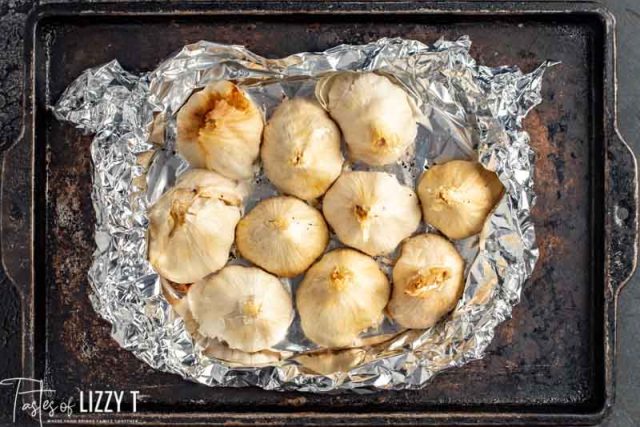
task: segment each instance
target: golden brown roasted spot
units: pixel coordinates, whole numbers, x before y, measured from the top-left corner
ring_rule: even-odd
[[[218,199],[223,202],[226,206],[240,206],[241,202],[240,198],[235,197],[231,197],[227,195],[222,194],[218,196]],[[202,197],[204,198],[208,197],[203,195]]]
[[[443,283],[448,280],[451,276],[449,269],[440,267],[433,267],[424,272],[418,272],[408,281],[405,293],[408,295],[416,297],[426,297],[426,291],[435,290]]]
[[[290,161],[293,166],[298,166],[302,163],[303,157],[303,153],[301,150],[297,150],[295,153],[295,154]]]
[[[281,217],[276,217],[278,218],[268,220],[267,223],[274,229],[282,231],[287,229],[289,225],[289,221],[285,218]]]
[[[173,221],[173,225],[168,237],[173,236],[177,228],[185,223],[187,213],[197,195],[197,190],[185,190],[181,189],[176,191],[176,197],[172,202],[169,214]]]
[[[256,303],[254,298],[252,297],[245,301],[242,307],[242,313],[246,316],[255,319],[257,318],[261,311],[261,305]]]
[[[441,186],[437,191],[437,198],[444,203],[448,205],[452,205],[456,203],[468,203],[469,201],[464,198],[464,194],[461,194],[455,187],[451,187]]]
[[[386,139],[384,137],[377,139],[373,144],[379,148],[384,148],[387,144]]]
[[[373,136],[372,145],[375,150],[381,152],[387,152],[392,151],[397,143],[393,135],[385,133],[376,127],[374,127],[373,132]]]
[[[337,291],[341,291],[344,290],[350,280],[352,279],[353,275],[351,271],[341,266],[335,267],[330,276],[330,282],[333,289]]]
[[[364,222],[367,220],[370,209],[370,208],[359,205],[354,206],[354,213],[357,219],[360,223]]]
[[[249,100],[244,95],[237,87],[233,86],[230,90],[222,94],[218,93],[210,93],[207,102],[210,109],[204,113],[200,132],[200,137],[204,133],[213,131],[219,123],[230,110],[246,111],[250,106]]]

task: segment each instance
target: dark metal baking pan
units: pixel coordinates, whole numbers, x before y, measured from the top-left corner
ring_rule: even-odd
[[[44,378],[58,400],[77,399],[79,390],[140,390],[138,413],[72,415],[73,422],[202,423],[379,424],[383,423],[466,424],[590,424],[602,419],[613,402],[615,340],[615,310],[617,293],[635,268],[637,212],[636,166],[634,157],[616,131],[613,16],[595,4],[555,3],[449,2],[445,3],[383,2],[220,2],[185,4],[132,3],[49,6],[32,13],[27,34],[27,80],[23,137],[6,153],[2,178],[2,264],[23,298],[23,368],[25,377]],[[452,39],[467,34],[473,42],[472,54],[482,65],[516,64],[528,72],[546,58],[563,62],[545,74],[542,105],[531,112],[525,123],[536,153],[536,186],[538,198],[533,214],[541,257],[510,320],[500,326],[485,358],[439,375],[424,391],[326,395],[270,392],[257,389],[206,388],[154,370],[117,345],[109,336],[110,327],[93,312],[88,299],[87,270],[92,260],[94,215],[90,199],[91,167],[89,148],[91,137],[55,120],[47,108],[84,69],[117,58],[127,70],[148,71],[181,46],[201,39],[246,45],[253,51],[273,58],[301,51],[322,50],[340,43],[361,43],[392,35],[432,42],[441,37]],[[52,417],[48,422],[63,422],[65,418]]]

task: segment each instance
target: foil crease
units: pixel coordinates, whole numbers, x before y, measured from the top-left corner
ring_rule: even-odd
[[[84,72],[65,91],[52,109],[57,118],[95,135],[91,148],[94,169],[92,198],[96,214],[94,262],[88,274],[92,291],[90,298],[95,311],[112,325],[112,336],[119,344],[153,367],[210,386],[258,386],[265,389],[322,392],[351,389],[363,392],[380,389],[412,389],[424,387],[436,373],[482,357],[498,324],[510,317],[513,306],[518,303],[523,283],[532,274],[538,255],[530,212],[536,198],[533,189],[534,159],[527,134],[522,128],[522,118],[539,102],[543,74],[549,61],[526,75],[516,67],[491,68],[478,65],[469,53],[471,42],[464,36],[456,41],[440,40],[431,46],[408,39],[384,39],[364,45],[341,45],[319,53],[301,53],[280,59],[265,59],[240,46],[201,42],[186,46],[149,73],[137,75],[125,71],[116,60]],[[465,292],[455,309],[446,319],[428,330],[400,331],[388,321],[366,335],[395,334],[390,340],[364,348],[346,351],[357,355],[347,372],[313,373],[296,356],[262,367],[239,367],[209,356],[186,329],[186,320],[178,316],[163,294],[161,281],[146,259],[147,208],[189,167],[173,150],[176,113],[194,90],[221,78],[239,83],[269,116],[283,97],[312,96],[317,79],[331,72],[344,71],[374,71],[391,77],[407,91],[422,114],[415,152],[401,164],[383,168],[414,188],[420,173],[431,165],[454,159],[476,159],[498,174],[507,191],[487,221],[481,234],[455,243],[467,262]],[[298,353],[314,349],[295,324],[280,350]],[[254,201],[276,191],[259,174]],[[388,268],[392,260],[377,260]]]

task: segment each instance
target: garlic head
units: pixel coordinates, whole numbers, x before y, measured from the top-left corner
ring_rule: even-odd
[[[160,275],[174,282],[181,283],[192,283],[223,267],[227,261],[234,238],[234,230],[242,214],[242,203],[248,192],[247,187],[211,171],[200,169],[188,170],[180,177],[175,185],[157,200],[149,212],[148,258],[151,264]]]
[[[278,278],[257,268],[231,265],[197,282],[190,288],[187,294],[188,303],[198,327],[198,332],[207,337],[221,340],[227,343],[230,348],[248,352],[255,352],[267,349],[284,339],[293,317],[292,297]]]
[[[336,249],[326,254],[308,270],[296,293],[296,303],[301,320],[302,329],[309,339],[319,345],[331,348],[347,347],[353,344],[360,333],[380,323],[383,319],[383,311],[389,299],[390,287],[387,278],[373,259],[352,249]]]
[[[393,269],[393,287],[392,296],[388,306],[388,311],[395,322],[404,327],[414,329],[424,329],[432,326],[453,309],[461,296],[464,288],[464,261],[456,249],[449,241],[442,237],[434,234],[423,234],[409,239],[403,244],[401,254]]]
[[[174,288],[175,284],[168,283],[166,279],[161,278],[163,293],[174,310],[175,314],[182,318],[184,323],[185,329],[199,346],[203,347],[203,354],[208,357],[220,359],[235,365],[246,366],[259,366],[277,362],[286,356],[286,353],[272,350],[264,350],[250,353],[231,348],[225,343],[217,339],[213,339],[206,337],[199,333],[199,326],[193,315],[188,298],[176,298]]]
[[[266,199],[257,204],[239,223],[236,230],[236,246],[242,256],[263,269],[282,277],[293,277],[303,272],[322,254],[328,243],[329,237],[328,228],[320,212],[299,199],[287,196],[280,196]]]
[[[263,118],[261,112],[249,97],[236,85],[227,81],[215,81],[190,97],[177,114],[177,129],[176,146],[178,151],[193,167],[213,170],[231,179],[246,179],[252,177],[254,170],[254,163],[258,156],[263,127]]]
[[[393,252],[401,240],[411,235],[417,228],[420,222],[421,214],[417,196],[411,188],[401,185],[394,176],[383,172],[359,171],[343,173],[325,195],[323,202],[323,213],[339,239],[345,244],[360,250],[372,256],[385,255]]]
[[[315,199],[325,193],[341,172],[344,160],[340,148],[340,132],[337,126],[318,104],[302,97],[283,101],[275,111],[265,127],[263,143],[261,149],[261,156],[266,176],[282,192],[307,200]]]
[[[462,239],[479,233],[482,229],[486,219],[490,212],[502,196],[504,187],[495,173],[486,169],[479,163],[470,161],[454,160],[441,165],[436,165],[427,170],[421,178],[417,189],[422,205],[425,220],[451,239]]]
[[[345,138],[352,159],[372,165],[385,165],[397,161],[414,142],[417,134],[416,116],[410,99],[405,91],[387,77],[373,73],[359,73],[346,72],[328,76],[320,80],[316,87],[316,95],[339,125]]]

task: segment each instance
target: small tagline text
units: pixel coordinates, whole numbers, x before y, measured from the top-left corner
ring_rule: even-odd
[[[77,398],[71,397],[63,401],[55,398],[55,390],[45,387],[44,382],[36,379],[16,377],[0,380],[0,386],[14,387],[13,412],[13,420],[15,424],[18,410],[39,421],[42,427],[43,415],[53,417],[58,414],[70,417],[76,412],[81,413],[119,413],[125,411],[124,404],[130,404],[130,412],[137,412],[137,402],[139,391],[93,390],[86,391],[80,390]]]

